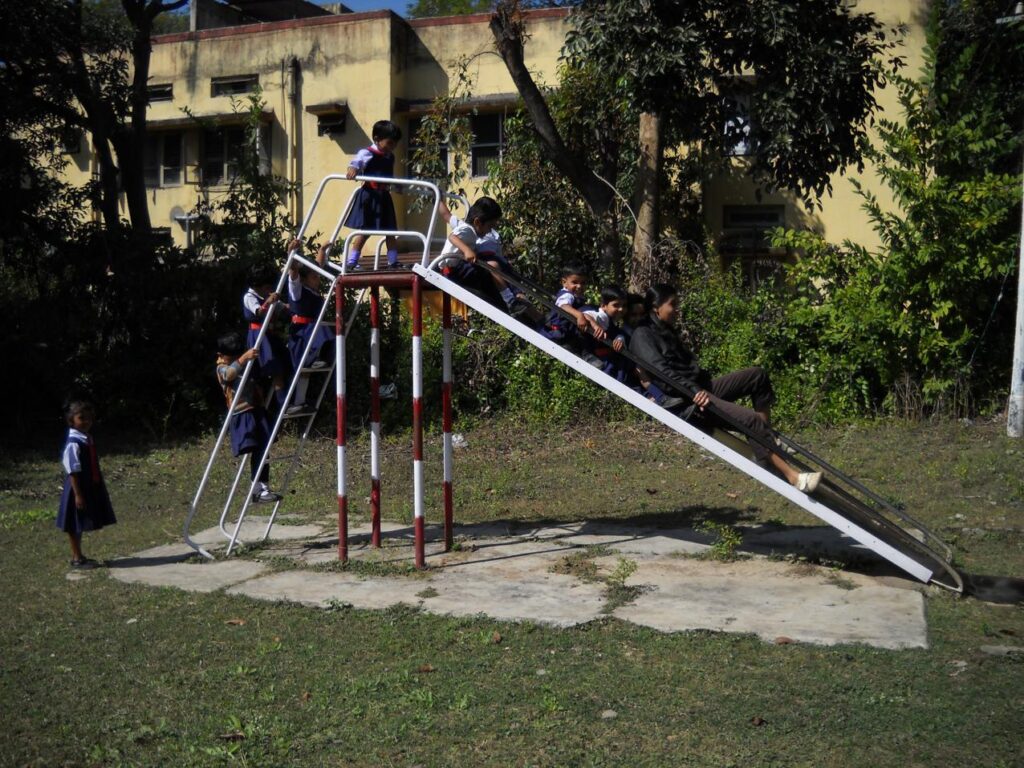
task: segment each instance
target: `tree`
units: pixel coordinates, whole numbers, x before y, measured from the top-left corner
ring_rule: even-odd
[[[683,146],[723,161],[741,136],[753,150],[747,170],[762,186],[790,188],[813,202],[830,189],[829,176],[861,161],[859,145],[876,104],[872,91],[884,82],[880,58],[893,46],[872,14],[853,14],[842,0],[769,0],[754,4],[722,0],[584,0],[573,13],[565,50],[570,63],[594,66],[611,78],[628,82],[640,113],[640,159],[637,173],[638,225],[634,238],[633,267],[649,257],[659,232],[659,193],[665,182],[661,164],[666,146]],[[610,193],[579,156],[568,151],[524,62],[525,35],[522,10],[515,0],[500,0],[490,23],[495,41],[551,161],[574,183],[596,216],[603,215],[611,201]],[[739,120],[730,111],[739,94],[750,106],[754,121]]]
[[[454,15],[462,15],[489,11],[493,5],[493,0],[417,0],[407,6],[407,15],[411,18],[421,18]]]
[[[133,228],[144,237],[151,231],[144,179],[143,164],[150,53],[154,20],[162,14],[182,8],[188,0],[121,0],[118,6],[107,0],[29,0],[18,4],[4,4],[1,18],[6,31],[2,55],[8,80],[27,94],[32,106],[26,113],[58,115],[66,126],[89,131],[99,168],[97,202],[108,230],[120,227],[119,198],[124,193]]]
[[[895,212],[882,207],[872,192],[853,180],[882,248],[874,252],[848,241],[836,249],[811,232],[779,234],[776,242],[798,248],[805,256],[793,267],[792,278],[799,292],[791,308],[802,338],[808,340],[809,372],[826,369],[825,360],[838,367],[838,381],[864,380],[866,389],[880,390],[896,411],[915,414],[924,406],[964,415],[972,412],[972,396],[997,389],[1005,379],[1013,328],[1013,308],[999,301],[1016,264],[1020,194],[1019,175],[999,170],[1006,147],[1019,147],[996,99],[975,97],[972,109],[961,109],[966,100],[960,97],[985,51],[974,46],[963,47],[958,59],[944,61],[942,77],[936,76],[940,31],[934,25],[925,54],[926,66],[919,78],[893,76],[904,118],[878,120],[879,144],[864,151],[897,203]]]

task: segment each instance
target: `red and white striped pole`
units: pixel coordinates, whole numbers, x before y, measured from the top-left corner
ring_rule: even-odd
[[[452,457],[452,345],[451,297],[446,293],[443,293],[443,373],[442,382],[443,436],[443,490],[445,551],[450,551],[453,547],[453,502],[452,479],[453,464]]]
[[[380,333],[379,310],[379,287],[373,286],[370,293],[370,373],[371,419],[370,450],[371,478],[370,506],[371,520],[371,539],[373,548],[379,548],[381,544],[380,491],[380,472],[379,451],[381,431],[380,396]]]
[[[422,280],[417,274],[412,277],[412,394],[413,416],[413,468],[414,490],[413,507],[414,511],[415,567],[421,569],[425,567],[424,538],[424,501],[423,470],[422,385]]]
[[[337,482],[339,539],[338,546],[338,554],[340,562],[348,562],[348,527],[346,473],[346,381],[344,319],[344,288],[340,279],[335,282],[335,323],[336,343],[335,376],[337,424]]]

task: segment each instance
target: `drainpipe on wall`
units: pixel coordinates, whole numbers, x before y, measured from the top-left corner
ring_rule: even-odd
[[[301,71],[298,59],[293,57],[289,64],[289,88],[288,92],[290,125],[287,138],[288,153],[287,166],[287,180],[292,187],[289,192],[289,214],[296,227],[299,223],[298,198],[298,191],[295,187],[298,181],[297,163],[298,155],[297,149],[299,138],[299,95]]]

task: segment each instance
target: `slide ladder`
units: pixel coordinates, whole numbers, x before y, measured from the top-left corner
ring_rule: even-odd
[[[226,554],[230,554],[238,542],[244,519],[251,506],[261,470],[270,462],[274,444],[286,422],[295,421],[303,424],[293,451],[284,456],[273,456],[276,462],[288,462],[282,481],[274,485],[282,499],[274,502],[260,541],[267,539],[292,481],[300,464],[301,456],[338,364],[333,354],[329,363],[315,366],[309,358],[316,334],[311,334],[298,364],[293,372],[284,400],[273,423],[267,447],[261,455],[247,454],[239,459],[234,478],[219,517],[218,530],[228,541]],[[429,246],[442,193],[430,182],[365,176],[357,176],[353,181],[378,183],[421,190],[433,198],[433,207],[427,232],[359,230],[350,232],[345,239],[340,263],[328,259],[322,266],[295,251],[288,253],[275,292],[285,295],[289,270],[294,266],[302,266],[317,273],[328,282],[315,323],[332,329],[336,335],[347,335],[370,288],[362,288],[346,321],[337,310],[332,322],[327,319],[332,301],[340,308],[341,294],[336,288],[347,270],[345,255],[353,238],[359,235],[378,238],[371,274],[380,270],[381,251],[387,237],[414,238],[422,247],[421,262],[426,265],[429,255]],[[217,437],[184,524],[183,541],[204,557],[213,559],[212,553],[191,537],[191,526],[197,514],[229,429],[239,395],[253,374],[255,361],[250,361],[246,366],[235,390],[235,394]],[[310,408],[294,414],[287,413],[303,377],[322,379]],[[332,174],[323,179],[296,238],[302,240],[328,185],[351,180],[340,174]],[[242,478],[249,463],[258,459],[258,463],[233,525],[228,525],[228,517],[244,483]],[[355,200],[357,188],[350,196],[327,242],[333,245],[337,240]],[[272,304],[266,315],[254,346],[259,347],[272,325],[278,304]]]

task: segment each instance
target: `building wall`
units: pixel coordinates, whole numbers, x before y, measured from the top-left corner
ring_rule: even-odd
[[[151,62],[151,85],[171,84],[174,100],[151,103],[148,113],[150,135],[172,130],[183,134],[185,172],[181,182],[149,189],[153,227],[169,227],[176,242],[185,244],[185,228],[172,219],[194,209],[198,201],[216,199],[227,187],[198,184],[202,148],[201,129],[181,111],[187,106],[196,116],[218,122],[230,121],[231,97],[211,95],[211,78],[258,74],[270,137],[270,162],[274,174],[298,183],[300,189],[289,205],[293,218],[299,220],[311,204],[323,176],[333,173],[344,174],[351,156],[370,143],[371,126],[379,119],[394,119],[408,136],[409,114],[397,110],[402,103],[424,103],[449,89],[449,76],[458,58],[475,55],[470,71],[476,79],[474,94],[509,94],[515,90],[503,62],[494,53],[487,15],[406,21],[386,10],[180,33],[155,37]],[[565,31],[565,11],[536,11],[529,19],[528,63],[541,77],[553,81]],[[307,232],[332,233],[355,182],[337,182],[329,186]],[[318,136],[318,118],[305,108],[329,102],[347,104],[346,128],[343,134]],[[406,214],[406,197],[395,194],[400,225],[423,226],[424,214]],[[89,163],[73,164],[69,171],[72,181],[85,182],[90,172]],[[398,146],[396,175],[406,175],[407,140]],[[295,100],[290,99],[294,58],[300,71]],[[477,195],[482,178],[464,185],[467,194]]]
[[[222,121],[231,111],[231,98],[211,95],[211,78],[256,74],[263,90],[270,136],[270,159],[273,173],[298,183],[299,191],[288,204],[295,221],[305,213],[323,176],[330,173],[344,174],[351,155],[368,144],[373,122],[390,117],[407,133],[398,150],[397,175],[406,175],[409,115],[400,104],[424,103],[449,90],[449,78],[458,60],[469,57],[475,97],[512,94],[515,90],[504,64],[494,52],[487,14],[407,21],[386,10],[180,33],[154,38],[150,83],[173,85],[173,100],[150,104],[150,133],[167,130],[167,120],[183,123],[185,172],[183,182],[150,189],[152,220],[155,227],[169,227],[176,242],[185,243],[184,227],[172,219],[195,208],[197,202],[223,194],[224,188],[197,184],[201,145],[200,131],[185,119],[182,110],[186,106],[199,116],[219,116]],[[834,242],[849,237],[869,246],[878,245],[847,176],[835,175],[832,196],[824,199],[822,210],[808,209],[790,193],[758,194],[737,158],[730,170],[705,183],[704,196],[706,224],[714,237],[723,231],[725,210],[780,206],[786,226],[812,227]],[[903,51],[911,75],[921,68],[928,0],[858,0],[856,11],[873,13],[889,27],[908,26]],[[540,81],[554,83],[567,24],[564,10],[533,11],[528,22],[527,63]],[[333,184],[309,227],[309,233],[333,231],[354,182]],[[317,136],[318,118],[305,108],[327,102],[347,103],[346,129],[342,135]],[[86,148],[67,171],[74,181],[85,181],[94,169]],[[425,214],[406,213],[407,199],[396,194],[400,226],[423,227]],[[888,117],[899,117],[895,91],[889,87],[877,95],[879,104]],[[869,166],[859,177],[884,203],[892,201]],[[470,198],[478,194],[483,178],[470,179],[463,187]],[[297,99],[291,101],[292,59],[298,61]]]
[[[783,207],[785,227],[810,228],[822,234],[831,242],[840,242],[847,238],[873,249],[880,244],[861,205],[861,199],[854,191],[850,178],[855,177],[877,196],[884,208],[894,208],[893,199],[887,188],[881,184],[873,167],[867,164],[860,174],[855,167],[848,167],[845,174],[835,174],[832,178],[832,194],[823,198],[821,209],[807,207],[791,193],[781,192],[759,195],[756,187],[745,175],[744,160],[736,158],[730,169],[707,182],[704,189],[705,221],[713,237],[718,237],[725,228],[724,214],[729,207],[755,208],[777,206]],[[859,0],[855,7],[856,12],[872,13],[891,30],[906,25],[906,32],[899,54],[903,56],[907,65],[905,72],[913,78],[922,68],[929,0]],[[895,87],[889,86],[875,94],[880,113],[889,119],[899,119],[901,115]],[[869,137],[876,141],[877,133],[870,129]]]

